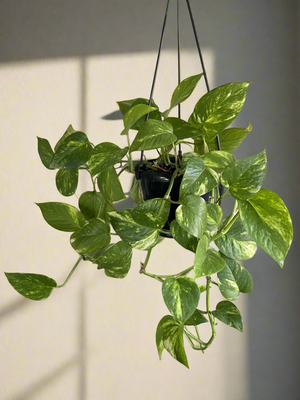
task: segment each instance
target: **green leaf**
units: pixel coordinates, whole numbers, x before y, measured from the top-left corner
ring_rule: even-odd
[[[217,204],[213,203],[209,203],[205,206],[207,206],[207,229],[209,229],[209,231],[214,231],[218,226],[222,219],[223,213],[222,208]]]
[[[154,221],[158,221],[152,226],[163,227],[167,220],[169,216],[170,210],[170,203],[163,200],[164,199],[158,198],[154,198],[156,199],[150,199],[144,202],[137,207],[135,208],[134,213],[138,212],[143,211],[144,217],[146,219],[148,214],[152,219]]]
[[[76,132],[79,132],[75,130],[74,130],[73,126],[70,124],[67,129],[63,135],[59,140],[55,146],[54,149],[55,153],[56,151],[61,144],[67,137]]]
[[[176,220],[180,226],[193,236],[200,238],[204,232],[207,222],[207,213],[206,204],[205,200],[201,197],[194,195],[188,195],[181,201],[181,205],[176,209]]]
[[[164,117],[166,118],[169,114],[171,110],[184,101],[191,95],[198,83],[203,74],[203,73],[197,75],[191,76],[185,79],[177,86],[172,95],[170,106],[170,108],[163,113]]]
[[[228,257],[232,259],[241,260],[247,260],[251,258],[255,255],[257,248],[256,244],[249,235],[244,226],[240,218],[238,218],[230,228],[227,233],[221,235],[215,242],[220,251]],[[227,219],[223,221],[226,223]]]
[[[94,262],[98,264],[98,268],[105,268],[105,274],[110,277],[117,278],[125,278],[129,270],[131,265],[132,253],[132,249],[129,245],[122,241],[120,241],[110,247]]]
[[[243,330],[243,324],[241,315],[238,309],[234,304],[229,301],[222,301],[217,304],[216,310],[212,312],[215,318],[219,319],[222,322],[240,331],[241,333]]]
[[[201,268],[205,260],[206,260],[209,241],[208,237],[204,234],[199,241],[198,244],[195,257],[194,264],[194,279],[196,279],[199,277],[204,276],[202,273],[202,268]]]
[[[189,326],[196,326],[200,324],[208,322],[208,321],[204,315],[200,312],[197,308],[190,318],[186,321],[185,321],[184,325]]]
[[[134,214],[134,210],[125,209],[120,211],[112,212],[108,213],[113,227],[115,231],[120,237],[123,241],[135,248],[142,250],[147,250],[155,246],[158,240],[159,236],[159,230],[157,227],[157,218],[153,223],[149,217],[144,221],[141,215],[142,211],[135,213]],[[139,217],[137,221],[134,217]]]
[[[252,129],[252,125],[249,121],[249,126],[246,128],[229,128],[219,133],[220,146],[223,151],[227,152],[232,153],[236,150]],[[212,141],[208,141],[207,144],[209,148],[210,151],[218,150],[217,141],[216,143],[215,137]]]
[[[238,263],[235,261],[222,255],[226,265],[218,274],[219,287],[220,291],[224,297],[228,300],[234,300],[239,297],[240,292],[245,293],[250,293],[253,288],[253,281],[251,276],[249,272]]]
[[[229,83],[216,88],[207,93],[198,101],[190,118],[189,121],[193,126],[199,130],[201,134],[205,136],[206,141],[211,141],[217,134],[225,129],[237,116],[241,110],[245,101],[247,89],[248,89],[249,83]]]
[[[44,275],[29,273],[8,273],[4,272],[9,282],[16,291],[25,297],[35,301],[43,300],[49,297],[53,289],[53,288],[57,287],[57,283],[53,279],[48,277]]]
[[[170,230],[172,236],[176,241],[178,243],[183,247],[186,249],[191,251],[195,253],[197,248],[198,242],[197,238],[188,233],[187,231],[180,226],[176,220],[171,221]]]
[[[208,192],[214,188],[218,184],[219,178],[217,173],[211,169],[206,167],[203,160],[199,157],[193,157],[188,161],[184,175],[182,181],[180,188],[180,199],[189,194],[202,195]]]
[[[236,161],[228,166],[223,172],[221,176],[221,181],[224,186],[229,186],[230,195],[239,200],[245,200],[256,194],[260,189],[265,178],[267,165],[266,152],[264,151],[260,153],[237,161]]]
[[[121,135],[126,135],[130,129],[134,126],[134,124],[138,121],[144,116],[152,111],[153,111],[157,108],[144,104],[137,104],[133,106],[127,111],[127,112],[124,117],[124,128],[126,128],[122,131]]]
[[[113,143],[107,142],[103,142],[94,147],[91,154],[89,161],[89,168],[92,176],[98,175],[97,174],[102,172],[120,162],[127,153],[128,147],[122,149]]]
[[[114,211],[114,207],[105,199],[101,193],[94,191],[87,191],[82,194],[79,199],[79,207],[86,220],[90,220],[97,217],[106,221],[107,222],[109,221],[108,212]]]
[[[293,237],[293,230],[291,218],[288,210],[284,203],[278,195],[271,191],[266,189],[261,189],[257,194],[246,201],[239,201],[239,207],[241,219],[245,228],[249,234],[261,248],[283,267],[286,255],[291,245]]]
[[[70,169],[78,167],[84,164],[88,161],[92,148],[92,147],[85,133],[81,132],[76,132],[66,137],[56,150],[54,156],[50,165],[53,168],[66,169]]]
[[[110,228],[109,224],[99,218],[95,218],[91,220],[80,229],[75,232],[71,235],[70,242],[72,246],[79,254],[83,254],[97,250],[102,248],[106,246],[110,243]]]
[[[73,232],[81,228],[86,222],[83,216],[79,210],[74,206],[59,202],[48,202],[44,203],[36,203],[40,209],[45,220],[49,225],[58,230],[68,232]]]
[[[116,171],[114,167],[110,167],[98,175],[97,180],[98,186],[100,191],[106,199],[110,200],[112,202],[118,201],[126,198]]]
[[[179,321],[184,322],[190,318],[196,309],[198,305],[200,297],[200,291],[198,286],[194,280],[188,277],[184,277],[172,278],[174,277],[165,279],[162,286],[162,292],[165,303],[172,315]]]
[[[161,121],[155,120],[147,120],[138,132],[130,148],[130,152],[148,150],[155,149],[170,145],[176,141],[177,137],[173,133],[173,127],[169,123]]]
[[[225,262],[221,257],[219,253],[214,249],[210,247],[211,248],[208,248],[205,260],[201,263],[200,261],[198,264],[198,260],[195,256],[194,274],[195,279],[200,277],[209,276],[220,271],[221,270],[225,267]],[[197,252],[196,255],[197,257]]]
[[[142,98],[138,98],[131,100],[127,100],[127,105],[122,102],[121,106],[124,111],[127,107],[126,112],[123,113],[123,117],[125,118],[125,114],[127,113],[129,109],[133,108],[137,105],[144,105],[149,106],[149,99]],[[152,101],[150,106],[154,108],[154,110],[150,112],[148,118],[146,119],[154,119],[161,120],[161,114],[157,106],[154,101]],[[141,128],[145,121],[148,113],[146,113],[130,127],[130,129],[137,130]],[[128,107],[128,102],[132,102],[131,103]],[[119,103],[118,102],[120,108],[120,101]]]
[[[75,169],[60,170],[57,172],[56,177],[56,186],[59,192],[64,196],[69,196],[73,195],[76,191],[78,183],[78,168],[73,168]]]
[[[162,353],[165,348],[173,358],[188,368],[189,368],[188,362],[185,351],[183,338],[184,326],[176,321],[174,319],[172,316],[164,316],[160,321],[157,327],[156,334],[156,343],[160,360]]]
[[[135,176],[134,177],[132,183],[132,185],[130,191],[130,195],[134,202],[138,205],[140,205],[142,202],[143,204],[143,198],[141,192],[139,183]]]
[[[179,118],[173,117],[169,117],[164,120],[164,122],[166,122],[172,125],[173,129],[173,134],[177,136],[177,140],[182,140],[187,138],[191,138],[195,137],[199,135],[199,131],[187,122]]]
[[[235,159],[233,155],[227,152],[223,151],[212,151],[201,155],[201,158],[204,162],[206,167],[211,168],[218,173],[220,173],[229,165],[235,161]]]
[[[43,138],[39,138],[38,136],[38,152],[41,160],[44,166],[48,169],[55,169],[50,167],[54,154],[54,153],[50,144],[48,140]]]

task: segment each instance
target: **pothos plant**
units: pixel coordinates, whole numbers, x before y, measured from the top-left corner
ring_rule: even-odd
[[[139,269],[140,273],[157,281],[162,284],[162,297],[170,313],[159,321],[156,332],[156,343],[160,359],[164,348],[178,361],[188,368],[188,362],[184,346],[184,336],[193,349],[203,351],[211,345],[216,335],[216,320],[242,331],[243,327],[241,314],[233,301],[242,293],[250,293],[253,287],[251,275],[239,262],[252,258],[259,246],[282,267],[292,241],[293,230],[290,215],[284,203],[276,193],[262,187],[266,172],[266,151],[236,161],[232,153],[241,143],[251,130],[251,124],[246,128],[227,128],[242,110],[249,83],[230,83],[216,88],[200,98],[188,120],[169,116],[171,110],[190,96],[203,74],[188,77],[179,84],[173,93],[169,109],[162,113],[155,103],[142,98],[119,102],[119,108],[123,115],[124,128],[121,134],[127,141],[127,147],[121,148],[110,141],[93,145],[84,132],[75,131],[71,124],[53,149],[46,138],[38,138],[38,150],[42,163],[50,170],[56,170],[56,187],[63,196],[72,196],[77,189],[79,169],[86,171],[91,181],[91,190],[83,193],[79,196],[78,208],[63,202],[47,202],[37,204],[44,218],[49,225],[61,231],[71,232],[70,243],[79,256],[78,260],[62,285],[57,285],[56,281],[44,275],[29,273],[6,273],[7,280],[22,295],[33,300],[44,300],[56,289],[65,285],[81,261],[92,262],[110,278],[125,278],[131,266],[132,249],[138,249],[145,253]],[[163,239],[165,235],[171,237],[182,246],[182,251],[194,252],[194,264],[179,272],[169,275],[151,273],[148,269],[151,254]],[[140,190],[143,171],[150,171],[150,176],[156,177],[162,174],[164,191],[159,198],[150,193],[149,200]],[[116,210],[114,203],[126,198],[119,179],[123,172],[133,173],[133,183],[130,194],[137,206],[132,209]],[[140,162],[134,161],[133,153],[154,149],[158,151],[158,158],[147,162],[143,152]],[[235,199],[231,214],[224,217],[220,202],[230,195]],[[225,298],[212,309],[210,299],[212,287],[216,287]],[[211,324],[211,337],[204,341],[200,326],[205,323]],[[177,151],[179,143],[194,146],[190,151],[183,154]],[[204,297],[204,307],[199,308],[200,295]],[[112,235],[117,236],[121,240],[111,242]],[[154,179],[154,188],[161,184]],[[169,213],[173,206],[173,216]]]

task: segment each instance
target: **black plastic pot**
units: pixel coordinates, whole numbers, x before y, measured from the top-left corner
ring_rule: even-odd
[[[174,171],[170,171],[170,173],[157,170],[149,169],[145,164],[139,165],[139,170],[136,175],[139,183],[144,201],[156,198],[163,198],[168,189],[172,175]],[[179,201],[179,194],[180,186],[183,176],[181,175],[175,179],[172,189],[170,193],[170,197],[172,201]],[[176,210],[179,205],[172,203],[170,209],[169,217],[166,223],[162,229],[164,231],[170,231],[170,226],[171,222],[175,219],[175,214]],[[168,232],[159,234],[164,237],[172,238],[172,235]],[[202,196],[207,202],[209,198],[209,193]]]

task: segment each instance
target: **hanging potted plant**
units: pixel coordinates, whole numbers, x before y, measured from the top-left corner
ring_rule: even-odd
[[[190,96],[202,74],[184,79],[173,92],[169,109],[162,112],[155,103],[145,104],[145,99],[118,102],[123,115],[124,129],[121,134],[127,139],[126,148],[109,142],[93,145],[84,132],[75,131],[71,124],[53,149],[47,139],[38,138],[38,151],[44,167],[56,171],[56,186],[63,196],[72,196],[77,188],[79,170],[86,170],[90,176],[91,189],[81,194],[77,207],[61,202],[37,203],[46,222],[54,228],[71,234],[70,243],[79,257],[64,283],[60,286],[51,278],[40,274],[7,272],[6,276],[11,285],[22,295],[33,300],[46,299],[56,289],[65,285],[81,261],[90,262],[111,278],[125,278],[130,268],[133,248],[145,253],[138,272],[161,283],[163,300],[169,312],[159,321],[156,332],[156,343],[160,358],[165,348],[177,361],[188,367],[184,344],[184,336],[193,349],[204,351],[211,345],[216,335],[216,319],[242,332],[242,316],[233,301],[242,293],[250,293],[253,285],[250,273],[238,262],[253,258],[258,245],[282,267],[292,241],[293,230],[290,215],[283,201],[273,191],[262,188],[266,172],[266,151],[238,160],[232,154],[251,131],[251,124],[246,128],[229,128],[241,110],[245,101],[248,83],[230,83],[216,88],[199,99],[187,120],[169,116],[171,110]],[[173,275],[154,274],[149,271],[151,253],[162,240],[174,240],[182,246],[182,251],[194,252],[194,264]],[[133,173],[133,183],[130,194],[137,205],[134,209],[115,210],[114,203],[126,198],[120,182],[123,173]],[[220,202],[231,195],[235,201],[232,212],[224,217]],[[210,301],[212,284],[225,298],[212,310]],[[143,152],[140,161],[135,161],[135,153],[157,150],[158,157],[149,161]],[[205,340],[202,336],[200,327],[204,322],[211,325],[211,336]],[[193,149],[183,154],[178,149],[181,144],[193,145]],[[205,309],[199,309],[200,296],[205,298]],[[162,183],[162,192],[158,194],[157,189],[160,179]],[[117,235],[119,240],[111,242],[112,235]],[[217,136],[222,150],[216,144]],[[162,239],[166,235],[174,239]]]

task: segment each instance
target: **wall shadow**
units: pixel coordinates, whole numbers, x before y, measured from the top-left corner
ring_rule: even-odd
[[[251,382],[249,395],[244,394],[247,400],[298,398],[300,389],[298,375],[300,364],[298,333],[300,329],[298,283],[300,279],[300,271],[297,267],[300,248],[296,242],[299,235],[299,219],[297,211],[297,185],[298,169],[295,164],[298,157],[299,129],[298,94],[299,82],[298,67],[298,2],[294,0],[287,2],[275,0],[271,3],[258,0],[245,3],[238,0],[206,2],[191,1],[201,45],[212,49],[216,55],[215,76],[216,85],[232,81],[253,80],[242,116],[237,119],[237,123],[246,126],[248,117],[255,126],[245,145],[238,150],[237,157],[244,157],[267,148],[269,160],[269,172],[264,186],[274,191],[284,199],[290,210],[294,222],[295,242],[288,256],[285,267],[282,271],[271,258],[259,251],[259,260],[245,262],[254,279],[255,288],[250,297],[248,314],[249,334],[249,367]],[[82,59],[81,119],[83,131],[86,123],[85,74],[85,56],[157,50],[165,4],[162,0],[118,0],[104,1],[88,0],[84,2],[77,0],[42,2],[38,0],[29,0],[25,2],[4,0],[0,2],[0,63],[27,62],[48,59],[78,57]],[[84,333],[84,292],[81,293],[82,319],[80,328],[82,353],[76,360],[81,366],[81,399],[84,399],[85,386]],[[55,371],[13,400],[23,400],[46,384],[50,383],[60,373],[74,365],[75,360],[70,360],[61,370]],[[196,48],[186,9],[183,14],[182,48]],[[174,28],[171,24],[166,33],[165,48],[176,48]],[[2,317],[24,305],[21,301],[1,311]],[[174,19],[174,10],[169,17]]]

